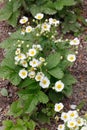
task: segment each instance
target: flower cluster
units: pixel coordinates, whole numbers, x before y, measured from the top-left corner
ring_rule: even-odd
[[[60,21],[52,18],[46,19],[44,23],[38,23],[37,19],[38,20],[40,21],[44,16],[44,15],[45,14],[39,13],[35,16],[35,19],[33,20],[37,25],[34,29],[32,26],[28,25],[26,27],[22,29],[21,35],[22,33],[24,36],[25,33],[29,33],[35,30],[38,30],[36,34],[36,36],[39,36],[44,33],[44,34],[50,32],[52,29],[53,28],[59,25],[60,22],[58,22]],[[20,24],[26,24],[27,23],[28,24],[28,18],[24,16],[20,19],[19,23],[20,21]]]
[[[45,76],[43,72],[40,71],[42,65],[45,65],[45,58],[44,58],[40,56],[39,58],[38,54],[39,56],[39,52],[41,52],[43,50],[41,46],[42,45],[36,44],[38,45],[33,44],[31,48],[28,48],[27,52],[25,53],[24,54],[21,50],[21,48],[17,48],[15,52],[15,64],[20,66],[23,67],[19,72],[19,76],[23,79],[27,78],[28,77],[32,79],[35,79],[38,83],[39,81],[39,85],[43,88],[48,88],[50,84],[50,80]]]
[[[28,77],[33,79],[37,82],[39,82],[39,85],[43,88],[48,88],[50,86],[57,92],[62,92],[65,87],[65,85],[62,81],[62,79],[52,83],[48,77],[43,73],[42,68],[44,65],[45,67],[47,63],[48,64],[46,60],[46,56],[42,55],[44,56],[42,57],[40,52],[42,51],[42,52],[44,51],[41,45],[41,44],[34,43],[30,48],[30,45],[27,45],[27,52],[25,53],[22,52],[20,47],[17,48],[15,52],[15,64],[23,67],[19,72],[19,76],[23,79],[24,79]],[[41,20],[44,16],[44,14],[40,13],[38,13],[33,20],[35,22],[36,26],[36,27],[33,28],[28,21],[28,18],[24,16],[19,20],[20,24],[26,24],[23,27],[22,32],[20,33],[24,34],[33,33],[33,31],[36,35],[36,37],[39,36],[43,36],[43,35],[49,38],[49,39],[52,38],[51,40],[56,44],[57,42],[61,42],[61,40],[57,40],[55,36],[56,36],[57,32],[56,30],[56,26],[58,26],[60,22],[57,20],[53,18],[46,19],[45,22],[41,23]],[[67,55],[66,60],[70,62],[74,62],[76,59],[76,55],[71,53]],[[75,39],[68,41],[70,46],[79,45],[80,42],[78,38],[75,38]],[[54,109],[58,111],[60,111],[56,109],[56,108]],[[61,60],[64,58],[61,56],[62,57]],[[47,70],[45,70],[46,72],[47,74]]]
[[[61,115],[60,119],[65,123],[63,124],[59,124],[57,129],[60,130],[68,130],[66,129],[71,130],[87,130],[87,123],[86,119],[85,119],[82,117],[80,117],[77,111],[78,110],[70,110],[67,112],[62,112]],[[58,110],[60,106],[61,109],[60,110],[64,107],[61,107],[61,105],[59,106],[57,106]],[[63,106],[63,103],[62,105]]]

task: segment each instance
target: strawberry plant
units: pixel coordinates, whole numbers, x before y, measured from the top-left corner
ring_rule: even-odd
[[[5,49],[6,53],[5,52],[5,57],[2,62],[0,66],[0,77],[6,79],[8,79],[12,84],[17,86],[18,88],[18,100],[12,103],[9,114],[15,116],[13,117],[18,120],[17,121],[15,125],[11,121],[7,121],[4,123],[6,127],[6,130],[12,130],[19,129],[27,130],[27,129],[31,130],[35,128],[35,122],[50,122],[50,118],[54,117],[56,112],[60,112],[63,108],[63,104],[61,103],[62,99],[66,96],[70,96],[72,92],[72,84],[76,84],[76,80],[69,71],[68,68],[73,65],[74,61],[76,60],[76,56],[75,52],[77,47],[80,43],[79,39],[78,38],[70,39],[67,40],[57,36],[58,34],[57,30],[59,27],[60,21],[56,19],[52,18],[47,19],[43,21],[44,14],[40,13],[38,13],[33,20],[34,24],[29,22],[28,17],[24,16],[19,20],[19,24],[23,25],[19,30],[12,34],[11,35],[6,41],[2,42],[1,47]]]
[[[44,1],[38,0],[7,0],[6,3],[6,4],[4,8],[0,10],[0,21],[5,20],[7,20],[9,24],[13,26],[13,27],[18,25],[17,24],[18,20],[21,15],[25,15],[28,16],[28,15],[32,18],[33,15],[34,17],[37,13],[41,12],[47,15],[47,16],[50,15],[54,15],[55,18],[59,18],[61,22],[60,26],[63,28],[62,31],[65,35],[66,32],[74,32],[78,34],[80,32],[81,28],[81,24],[87,25],[87,23],[86,23],[84,18],[79,15],[82,13],[78,13],[76,12],[81,12],[81,10],[77,8],[77,5],[83,1],[81,0],[54,0],[56,1],[52,0],[42,0]],[[83,32],[83,27],[82,30]],[[67,25],[68,23],[68,27]]]

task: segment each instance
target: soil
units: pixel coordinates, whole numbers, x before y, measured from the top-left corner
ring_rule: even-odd
[[[70,109],[70,105],[75,104],[73,105],[77,105],[82,101],[86,102],[85,103],[85,104],[81,110],[81,114],[85,114],[83,113],[87,112],[87,41],[84,40],[87,35],[87,28],[85,27],[84,35],[83,33],[80,38],[81,44],[79,46],[78,52],[77,59],[74,66],[71,68],[70,69],[71,73],[76,77],[77,81],[77,82],[73,87],[73,93],[71,97],[67,98],[65,98],[63,102],[65,106],[66,110],[68,110]],[[2,79],[0,79],[0,89],[2,88],[6,88],[8,91],[8,95],[9,96],[5,97],[1,95],[0,96],[0,125],[2,125],[2,121],[5,119],[9,118],[13,118],[7,116],[7,112],[9,109],[10,104],[17,99],[17,94],[16,96],[17,89],[16,87],[9,83],[9,81]],[[9,37],[10,32],[14,32],[16,30],[14,29],[10,26],[9,26],[7,22],[3,21],[4,22],[0,22],[0,42],[2,42],[4,40],[8,37]],[[86,19],[87,19],[87,0],[84,0],[83,9],[83,14]],[[4,56],[4,50],[0,49],[0,62],[1,62]],[[50,130],[56,130],[55,125],[54,123],[51,123]],[[0,4],[0,8],[3,7],[3,4]],[[47,126],[48,127],[49,129],[49,126]]]

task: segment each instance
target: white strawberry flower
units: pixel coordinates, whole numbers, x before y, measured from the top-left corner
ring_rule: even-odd
[[[33,49],[29,49],[28,54],[27,52],[28,56],[34,57],[35,56],[37,52],[36,53],[36,49],[32,48]]]
[[[44,75],[42,72],[38,72],[35,78],[36,81],[41,81],[43,79]]]
[[[74,128],[77,124],[76,125],[76,120],[70,120],[67,122],[67,126],[70,128]]]
[[[61,103],[56,103],[54,109],[56,112],[60,112],[63,108],[65,106]]]
[[[78,117],[78,112],[76,110],[72,111],[71,110],[69,111],[68,112],[70,119],[74,119]]]
[[[74,38],[74,39],[70,41],[70,45],[79,45],[80,44],[80,40],[78,38]]]
[[[34,67],[38,67],[39,60],[38,62],[38,60],[34,58],[33,60],[29,62],[30,66]]]
[[[28,20],[29,19],[25,16],[24,16],[20,19],[19,23],[21,24],[25,24]]]
[[[28,76],[31,78],[35,78],[35,71],[30,71],[32,72],[29,72]]]
[[[26,55],[22,53],[21,53],[15,57],[15,60],[18,61],[26,59]]]
[[[65,125],[64,124],[60,124],[60,126],[59,124],[57,130],[65,130]]]
[[[60,23],[59,20],[53,19],[54,18],[49,18],[49,24],[53,25],[54,24],[56,26]]]
[[[37,13],[39,14],[36,14],[35,18],[38,20],[41,20],[44,16],[45,15],[41,13]]]
[[[80,129],[83,130],[87,130],[87,124],[86,126],[84,126]]]
[[[42,32],[46,31],[50,31],[51,25],[47,23],[43,23],[45,24],[42,24]]]
[[[62,112],[61,117],[61,119],[65,122],[67,122],[70,118],[69,119],[69,114],[65,112]]]
[[[31,26],[27,26],[26,29],[26,33],[30,33],[33,29]]]
[[[37,44],[38,45],[33,44],[32,47],[32,48],[37,49],[41,51],[42,51],[42,49],[41,45]]]
[[[43,88],[48,88],[50,84],[50,81],[47,77],[43,77],[40,82],[39,85]]]
[[[64,83],[60,80],[56,82],[54,88],[57,92],[61,92],[64,88]]]
[[[22,66],[26,68],[27,67],[28,67],[27,61],[23,60],[21,60],[20,63]]]
[[[45,58],[41,57],[38,59],[42,62],[45,62]]]
[[[21,51],[20,48],[17,48],[15,52],[16,55],[20,54]]]
[[[78,119],[77,117],[76,123],[77,121],[77,126],[83,126],[84,122],[84,120],[83,119],[79,117]]]
[[[41,52],[42,50],[42,49],[41,45],[37,44],[36,46],[38,50],[39,49]]]
[[[68,61],[73,62],[76,60],[76,55],[74,54],[68,54],[67,59]]]
[[[23,79],[25,79],[27,77],[28,73],[25,69],[23,69],[19,71],[19,76]]]

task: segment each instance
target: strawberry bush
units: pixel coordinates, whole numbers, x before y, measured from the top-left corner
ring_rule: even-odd
[[[5,8],[0,10],[0,20],[6,20],[13,26],[17,28],[16,32],[12,33],[9,38],[2,42],[0,46],[2,48],[5,50],[5,55],[3,60],[0,65],[0,77],[8,80],[14,85],[18,87],[17,96],[18,94],[18,99],[12,103],[8,115],[9,115],[14,117],[14,121],[8,120],[4,121],[5,130],[35,130],[36,126],[40,127],[38,123],[50,123],[50,120],[54,118],[58,121],[59,119],[64,123],[58,125],[58,130],[84,130],[87,128],[87,124],[86,117],[80,117],[78,113],[78,109],[73,111],[71,110],[67,112],[63,112],[64,106],[62,101],[65,97],[69,97],[72,93],[72,85],[76,83],[77,81],[73,75],[70,72],[69,68],[73,66],[75,61],[76,61],[78,48],[80,41],[77,35],[81,28],[81,24],[87,25],[87,23],[84,19],[80,14],[80,10],[76,7],[82,0],[44,0],[43,1],[37,0],[7,0]],[[69,31],[74,32],[76,37],[69,39],[64,39],[64,34]],[[3,90],[6,96],[7,95],[6,90]],[[40,128],[42,130],[46,130],[48,129]]]

